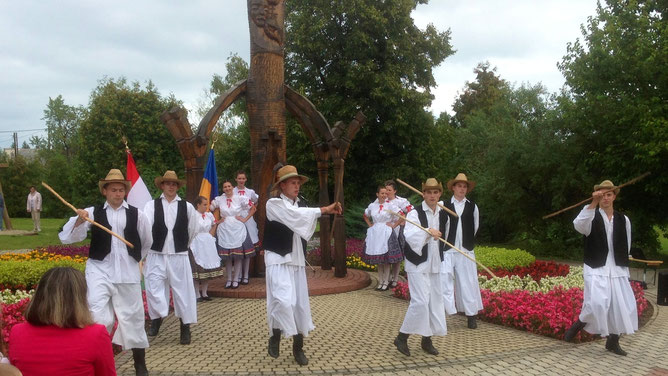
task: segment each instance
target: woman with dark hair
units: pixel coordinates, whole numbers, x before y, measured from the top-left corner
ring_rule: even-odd
[[[110,336],[103,325],[95,324],[87,304],[87,287],[83,273],[71,267],[57,267],[47,271],[40,280],[33,298],[29,304],[25,314],[26,323],[17,324],[12,328],[9,338],[9,361],[22,372],[24,376],[39,375],[67,375],[71,376],[82,375],[116,375],[114,360]]]
[[[223,195],[217,197],[211,202],[210,209],[212,211],[218,208],[221,216],[217,230],[217,241],[219,254],[226,264],[227,282],[225,288],[238,288],[244,258],[253,256],[255,252],[253,244],[244,223],[254,215],[256,208],[252,201],[245,197],[234,195],[232,183],[228,180],[223,183]],[[241,215],[246,209],[248,214],[244,216]]]
[[[212,300],[208,295],[208,284],[211,279],[222,276],[221,259],[217,252],[216,243],[214,236],[218,225],[212,213],[207,211],[208,203],[208,198],[199,195],[193,204],[200,215],[197,216],[197,222],[195,228],[195,235],[190,244],[190,252],[189,252],[196,295],[199,302]]]

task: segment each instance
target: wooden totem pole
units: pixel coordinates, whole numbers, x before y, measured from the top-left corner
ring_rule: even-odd
[[[335,186],[333,199],[344,204],[343,187],[344,162],[351,141],[366,119],[360,111],[349,124],[338,121],[333,131],[324,117],[309,100],[284,84],[284,29],[285,7],[284,0],[247,0],[251,50],[251,59],[248,79],[239,82],[217,98],[213,106],[203,118],[195,135],[182,108],[174,108],[162,114],[161,119],[175,139],[185,162],[188,200],[194,199],[199,191],[209,138],[221,114],[242,95],[246,97],[251,143],[251,175],[253,183],[260,197],[256,217],[261,237],[264,231],[266,217],[265,204],[269,194],[269,188],[273,183],[273,169],[277,162],[286,163],[286,112],[292,114],[299,123],[311,144],[317,164],[319,183],[319,206],[327,205],[332,201],[328,189],[328,173],[330,161],[333,161]],[[342,278],[346,275],[345,252],[345,228],[343,216],[339,215],[334,218],[322,216],[320,220],[320,235],[323,270],[331,269],[330,244],[333,233],[335,242],[335,275]],[[261,274],[264,270],[264,259],[258,256],[255,270]]]

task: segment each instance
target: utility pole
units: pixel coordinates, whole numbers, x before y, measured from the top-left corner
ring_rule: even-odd
[[[18,142],[18,133],[16,132],[15,131],[13,135],[14,137],[14,159],[16,159],[18,155],[18,147],[19,149]]]

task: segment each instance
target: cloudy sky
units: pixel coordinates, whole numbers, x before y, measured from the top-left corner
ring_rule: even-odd
[[[41,135],[45,126],[42,117],[49,99],[61,94],[68,105],[87,105],[90,93],[102,77],[125,77],[130,81],[152,81],[163,95],[172,93],[192,110],[202,98],[213,74],[225,74],[224,64],[229,54],[236,53],[249,61],[249,41],[245,0],[202,0],[88,1],[0,0],[0,147],[10,147],[13,132],[18,131],[20,145],[34,135]],[[431,110],[437,115],[443,111],[450,111],[456,95],[474,76],[472,70],[480,62],[489,61],[501,77],[515,84],[541,82],[553,93],[563,85],[563,78],[556,66],[566,51],[566,45],[581,36],[580,27],[595,12],[596,0],[431,0],[430,5],[419,5],[413,16],[419,28],[432,23],[440,30],[451,29],[452,45],[458,51],[435,70],[437,86]]]

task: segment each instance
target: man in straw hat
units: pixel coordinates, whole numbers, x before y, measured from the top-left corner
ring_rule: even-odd
[[[278,190],[279,197],[269,199],[266,204],[266,221],[263,244],[266,269],[267,315],[270,336],[268,344],[268,352],[271,357],[278,358],[281,335],[293,338],[293,355],[298,364],[303,365],[309,364],[303,350],[303,337],[315,328],[312,322],[305,268],[305,259],[306,243],[314,233],[317,219],[323,214],[341,214],[342,210],[341,204],[337,202],[325,207],[309,208],[299,198],[300,186],[309,179],[299,174],[293,165],[285,165],[277,171],[277,178],[271,190]]]
[[[448,218],[447,214],[437,205],[443,190],[442,184],[434,178],[429,178],[422,184],[423,202],[408,213],[407,219],[429,230],[429,234],[418,227],[409,223],[405,227],[404,233],[405,239],[405,269],[408,279],[411,300],[398,335],[394,341],[395,346],[403,355],[410,356],[407,341],[409,334],[422,335],[421,347],[424,351],[432,355],[438,355],[438,350],[433,346],[431,337],[434,335],[443,336],[447,333],[439,271],[443,258],[444,244],[436,240],[445,234]]]
[[[629,256],[631,241],[631,225],[628,217],[614,210],[613,203],[620,190],[609,180],[604,180],[601,184],[595,185],[591,203],[583,208],[573,222],[576,231],[584,235],[584,261],[583,274],[585,284],[583,306],[578,319],[565,334],[565,341],[571,341],[582,328],[592,334],[598,334],[607,338],[605,349],[624,357],[627,353],[619,345],[620,334],[633,334],[638,328],[638,319],[635,297],[629,282]]]
[[[445,257],[441,269],[441,279],[443,286],[445,312],[450,315],[463,311],[467,317],[467,326],[471,329],[477,328],[476,317],[478,311],[483,309],[482,299],[479,287],[476,264],[454,249],[450,248],[445,253]],[[465,173],[459,173],[455,178],[448,181],[447,187],[454,195],[444,205],[458,214],[458,218],[450,215],[450,221],[447,233],[447,241],[473,258],[475,238],[479,227],[479,211],[477,205],[465,196],[474,189],[476,182],[467,179]]]
[[[185,181],[178,178],[176,173],[170,170],[165,172],[163,176],[154,179],[154,183],[163,193],[156,199],[148,202],[144,209],[150,224],[153,238],[153,243],[148,253],[145,265],[145,285],[148,308],[151,324],[148,335],[153,337],[158,334],[163,318],[168,315],[169,305],[170,287],[174,303],[174,313],[180,320],[180,343],[185,345],[191,343],[190,324],[197,322],[196,297],[188,253],[188,247],[190,240],[194,236],[197,212],[190,203],[180,198],[177,193],[178,189],[185,185]]]
[[[149,345],[144,326],[144,310],[141,291],[139,262],[146,254],[152,240],[148,219],[141,211],[127,203],[124,198],[130,188],[130,183],[118,169],[111,169],[105,178],[99,181],[99,190],[106,199],[104,204],[77,210],[78,216],[72,217],[65,225],[59,235],[60,240],[66,244],[84,240],[89,229],[91,233],[89,257],[86,263],[87,294],[89,307],[96,322],[106,326],[107,330],[111,333],[116,319],[118,325],[112,341],[126,349],[132,349],[136,375],[148,375],[145,362],[145,350]],[[84,220],[89,218],[117,233],[133,244],[134,248],[127,247],[122,241]]]

